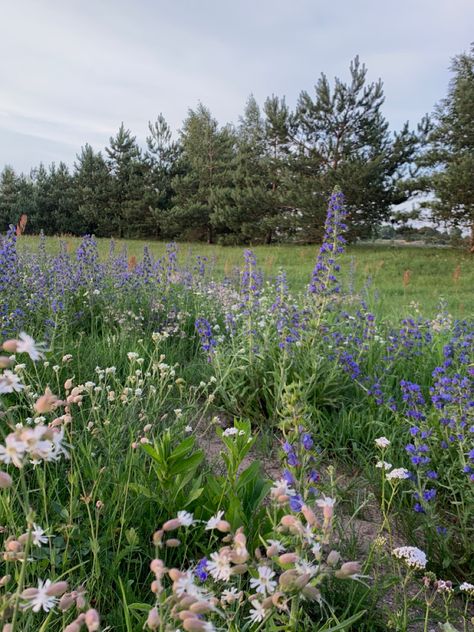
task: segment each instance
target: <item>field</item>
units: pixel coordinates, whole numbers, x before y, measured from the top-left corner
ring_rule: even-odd
[[[367,297],[380,314],[392,317],[406,315],[414,302],[419,305],[425,316],[434,316],[438,311],[441,299],[445,300],[447,309],[456,317],[462,318],[474,314],[474,265],[472,256],[463,249],[432,247],[392,247],[388,241],[386,246],[359,245],[348,247],[346,252],[341,255],[341,279],[346,288],[353,287],[357,293],[367,287]],[[319,246],[276,245],[251,248],[266,279],[273,279],[281,266],[286,272],[290,289],[296,293],[304,291],[309,281]],[[182,265],[196,256],[206,257],[213,274],[218,278],[231,274],[234,269],[242,267],[243,247],[224,247],[213,245],[180,243],[178,247],[178,262]],[[115,240],[115,248],[118,253],[125,248],[129,257],[142,258],[145,245],[155,259],[166,254],[166,243],[134,240]],[[66,237],[46,237],[46,251],[51,254],[59,252],[61,242],[65,243],[69,251],[74,252],[80,244],[80,238]],[[19,245],[19,251],[37,250],[39,237],[24,236]],[[98,249],[102,260],[107,257],[110,246],[110,239],[97,239]]]
[[[460,250],[358,246],[345,248],[343,216],[336,194],[330,204],[323,247],[275,246],[244,249],[181,244],[127,242],[85,240],[5,236],[0,242],[0,418],[0,537],[5,566],[0,584],[0,619],[4,632],[156,631],[385,631],[472,630],[474,587],[474,292],[473,259]]]

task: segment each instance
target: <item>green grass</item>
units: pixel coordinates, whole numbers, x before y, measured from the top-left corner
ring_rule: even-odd
[[[346,288],[352,283],[356,292],[361,293],[368,285],[367,298],[370,307],[386,317],[397,317],[415,314],[413,304],[417,303],[423,315],[430,317],[436,315],[441,298],[445,300],[448,309],[454,317],[463,318],[474,313],[474,257],[465,251],[453,248],[393,247],[374,245],[351,245],[341,259],[341,276]],[[280,267],[286,270],[290,287],[294,292],[303,291],[311,278],[311,274],[319,246],[274,245],[253,247],[259,264],[267,278],[274,276]],[[204,256],[208,258],[216,277],[223,277],[242,265],[244,248],[191,243],[180,243],[179,248],[179,258],[182,263],[187,257]],[[141,259],[144,246],[148,245],[154,257],[161,257],[167,251],[165,242],[148,242],[137,240],[116,240],[116,250],[117,254],[126,246],[128,255]],[[19,241],[20,250],[36,249],[40,239],[35,236],[24,236]],[[47,252],[58,253],[61,237],[47,237],[46,242]],[[108,255],[110,239],[98,239],[99,251],[104,258]],[[70,252],[74,252],[80,242],[79,238],[67,237],[63,238]],[[404,283],[404,273],[409,269],[409,281]]]

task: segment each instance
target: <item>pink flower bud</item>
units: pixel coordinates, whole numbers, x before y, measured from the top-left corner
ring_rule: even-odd
[[[5,341],[2,346],[3,348],[6,352],[14,354],[16,352],[18,343],[19,341],[15,339],[10,339],[6,341]]]
[[[0,489],[5,489],[12,486],[13,481],[11,477],[8,473],[1,471],[0,472]]]
[[[98,612],[94,609],[89,609],[85,614],[85,623],[87,627],[88,632],[96,632],[99,630],[100,620]]]
[[[165,542],[166,546],[170,548],[175,548],[179,547],[181,543],[179,539],[173,538],[171,538]]]
[[[178,529],[181,525],[181,521],[177,518],[174,518],[164,523],[162,529],[165,531],[170,531]]]
[[[350,578],[360,573],[361,569],[361,566],[359,562],[351,561],[353,562],[347,562],[343,564],[339,570],[335,572],[335,576],[340,579]]]
[[[316,526],[318,522],[316,516],[312,510],[312,509],[307,506],[308,505],[303,505],[302,510],[301,510],[307,522],[310,526]]]
[[[9,367],[12,363],[12,360],[7,356],[0,356],[0,369],[4,369]]]
[[[290,553],[285,553],[279,556],[278,561],[279,563],[284,565],[288,564],[292,564],[298,561],[299,557],[296,553],[292,552],[288,552]]]
[[[223,533],[227,533],[231,530],[231,526],[229,522],[225,520],[221,520],[217,523],[216,528],[217,530]]]
[[[329,566],[333,567],[338,564],[338,563],[340,559],[340,553],[332,549],[328,555],[328,556],[326,561]]]
[[[58,582],[52,583],[48,588],[46,592],[49,595],[58,597],[64,594],[68,589],[68,582],[64,581],[60,581]]]
[[[155,607],[149,611],[148,617],[146,623],[151,630],[157,630],[161,623],[157,608]]]
[[[74,604],[76,599],[76,595],[73,593],[65,593],[61,598],[58,605],[58,608],[63,612],[67,611]]]

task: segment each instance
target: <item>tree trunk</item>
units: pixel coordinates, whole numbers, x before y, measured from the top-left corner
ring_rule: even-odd
[[[270,229],[267,233],[265,237],[265,243],[266,245],[270,245],[272,242],[272,230]]]
[[[470,253],[474,254],[474,221],[471,225],[470,245]]]
[[[207,243],[209,244],[213,244],[213,229],[211,225],[208,225],[208,236]]]

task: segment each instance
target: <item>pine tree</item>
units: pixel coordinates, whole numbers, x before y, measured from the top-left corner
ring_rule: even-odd
[[[116,137],[110,138],[110,146],[106,148],[109,169],[113,179],[112,183],[110,204],[111,212],[111,231],[116,232],[119,237],[129,236],[137,236],[143,233],[146,222],[145,217],[147,211],[143,194],[144,176],[144,164],[141,158],[141,153],[135,138],[122,122]]]
[[[436,199],[425,204],[431,211],[432,218],[436,221],[441,221],[451,226],[465,227],[470,229],[470,249],[474,254],[474,42],[468,53],[463,53],[453,58],[451,66],[453,76],[449,86],[447,96],[436,107],[433,118],[433,128],[429,136],[427,150],[421,161],[421,165],[429,168],[429,176],[425,180],[425,187],[436,195]]]
[[[94,234],[98,236],[110,236],[113,231],[113,218],[111,214],[110,205],[112,193],[112,177],[101,152],[96,153],[90,145],[86,144],[81,150],[74,165],[74,189],[77,208],[78,222],[81,227],[81,234]]]
[[[194,110],[190,110],[181,130],[181,139],[182,153],[179,167],[182,173],[174,178],[173,183],[175,194],[168,222],[169,229],[176,234],[200,239],[205,237],[209,243],[214,243],[214,226],[219,224],[219,212],[221,201],[219,190],[228,187],[232,180],[232,171],[235,139],[232,130],[226,127],[220,129],[216,120],[212,116],[208,108],[201,104]]]
[[[16,225],[19,216],[18,211],[18,203],[19,185],[18,178],[13,168],[7,165],[0,175],[0,233],[6,232],[10,225]]]
[[[179,158],[181,150],[179,143],[173,140],[171,129],[161,113],[154,123],[149,122],[149,134],[146,139],[147,149],[145,156],[146,172],[145,177],[146,203],[149,210],[150,230],[156,237],[161,234],[166,223],[166,217],[172,205],[173,191],[172,180],[178,174]]]
[[[320,231],[327,199],[335,184],[344,188],[349,213],[349,223],[354,235],[366,235],[383,220],[388,218],[392,205],[403,201],[401,182],[419,140],[414,133],[410,132],[407,123],[400,133],[393,135],[389,133],[388,124],[382,113],[384,99],[382,81],[366,84],[366,68],[356,56],[350,66],[351,81],[347,84],[336,78],[333,90],[323,73],[316,85],[314,99],[304,90],[300,95],[295,114],[293,133],[294,147],[294,168],[300,194],[299,205],[303,213],[305,233],[317,236]]]

